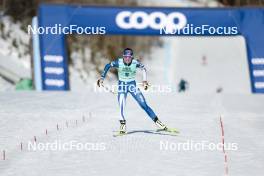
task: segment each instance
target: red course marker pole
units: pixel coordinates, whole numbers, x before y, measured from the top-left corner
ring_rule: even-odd
[[[221,127],[222,141],[222,147],[224,156],[224,160],[225,172],[225,176],[229,175],[228,174],[228,165],[227,158],[227,154],[225,150],[224,143],[225,145],[224,134],[224,129],[223,122],[221,116],[220,117],[220,123]]]

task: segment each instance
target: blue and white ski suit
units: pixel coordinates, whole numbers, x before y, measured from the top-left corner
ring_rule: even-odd
[[[146,70],[143,64],[138,61],[139,60],[133,59],[131,64],[129,65],[124,64],[123,59],[124,58],[118,58],[105,66],[104,70],[101,76],[103,80],[104,79],[109,69],[112,67],[116,68],[118,71],[118,80],[119,78],[118,85],[118,99],[120,110],[120,120],[125,120],[125,116],[124,113],[127,95],[129,92],[138,103],[145,111],[152,120],[153,120],[157,117],[155,113],[153,111],[148,105],[143,95],[140,90],[136,86],[136,80],[135,82],[136,72],[137,68],[138,68],[142,69],[143,73],[143,80],[146,81]]]

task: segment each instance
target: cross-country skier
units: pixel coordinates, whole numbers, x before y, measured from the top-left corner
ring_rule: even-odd
[[[146,78],[147,78],[146,73],[146,69],[142,63],[141,63],[133,57],[133,50],[129,48],[125,48],[123,52],[123,57],[118,58],[105,66],[103,73],[101,74],[101,78],[96,82],[99,87],[103,86],[103,82],[109,69],[112,67],[117,69],[118,71],[118,99],[120,110],[120,129],[119,133],[122,134],[126,133],[126,122],[124,112],[126,102],[127,94],[130,93],[140,106],[148,115],[155,123],[160,129],[165,130],[168,128],[159,120],[157,116],[149,105],[147,104],[145,99],[139,88],[136,87],[136,80],[135,82],[136,72],[137,68],[138,68],[142,69],[143,73],[143,86],[145,90],[147,90],[149,85]]]

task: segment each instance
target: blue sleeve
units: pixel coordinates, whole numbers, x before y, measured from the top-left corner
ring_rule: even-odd
[[[116,61],[112,61],[111,63],[106,64],[103,71],[101,75],[101,78],[105,79],[103,78],[105,78],[107,73],[111,67],[118,67],[118,60],[114,60]]]

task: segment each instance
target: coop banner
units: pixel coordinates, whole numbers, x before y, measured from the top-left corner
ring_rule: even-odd
[[[263,22],[264,16],[264,10],[261,8],[244,8],[240,9],[222,8],[217,9],[175,8],[157,8],[137,7],[133,8],[129,7],[108,7],[86,6],[53,5],[45,4],[40,6],[38,16],[39,28],[29,28],[28,30],[39,34],[40,44],[42,84],[43,90],[70,90],[68,67],[65,38],[66,35],[76,34],[97,35],[107,35],[111,34],[128,35],[145,35],[168,36],[176,37],[179,36],[227,36],[242,35],[246,38],[252,92],[260,93],[264,93],[264,52],[263,48],[264,36],[264,26]]]

